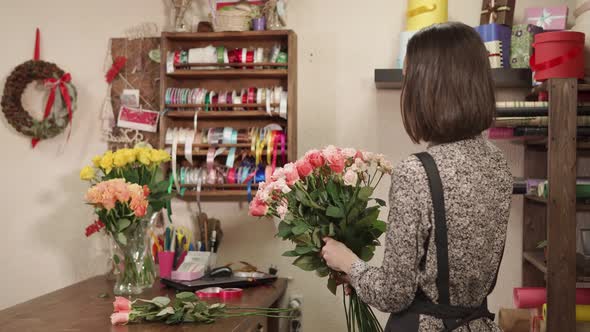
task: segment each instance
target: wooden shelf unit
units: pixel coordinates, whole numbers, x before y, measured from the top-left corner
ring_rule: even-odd
[[[549,137],[545,140],[537,140],[533,142],[524,141],[524,178],[547,178],[549,182],[548,199],[528,196],[524,198],[523,221],[523,270],[522,281],[523,287],[547,287],[548,316],[547,321],[547,332],[575,331],[575,291],[577,286],[576,263],[576,210],[589,211],[590,206],[577,204],[575,194],[576,190],[577,162],[578,149],[587,145],[577,145],[576,128],[576,118],[578,83],[576,79],[551,79],[544,85],[549,93]],[[544,260],[543,253],[537,251],[537,244],[544,239],[548,241],[547,263]]]
[[[176,127],[193,128],[193,122],[196,111],[198,120],[197,130],[210,128],[231,127],[237,129],[243,129],[278,124],[286,130],[286,154],[289,161],[297,159],[297,36],[292,30],[277,31],[218,32],[206,33],[163,33],[161,39],[161,51],[162,57],[160,78],[161,110],[167,110],[160,120],[160,148],[166,148],[165,139],[167,129]],[[265,110],[266,104],[240,104],[209,105],[210,111],[197,111],[205,105],[187,104],[165,105],[166,88],[204,88],[215,92],[247,89],[251,87],[262,88],[272,88],[280,85],[288,93],[287,112],[286,120],[274,112],[269,115]],[[283,50],[287,50],[288,60],[287,64],[263,63],[242,65],[238,64],[214,64],[206,63],[177,65],[173,73],[166,73],[166,60],[168,52],[208,46],[223,46],[229,49],[242,48],[258,48],[271,49],[275,44],[280,44]],[[247,191],[245,186],[215,186],[204,188],[200,195],[203,201],[246,201]],[[193,159],[200,161],[206,161],[206,146],[195,145]],[[196,199],[198,192],[187,189],[184,199]],[[184,146],[179,146],[177,152],[179,163],[184,157]],[[249,145],[244,147],[235,145],[240,150],[248,149]],[[200,67],[219,67],[219,69],[209,69]],[[239,107],[243,110],[230,110],[234,107]],[[196,148],[202,148],[198,153]]]

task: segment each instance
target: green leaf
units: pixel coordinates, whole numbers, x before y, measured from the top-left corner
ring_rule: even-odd
[[[369,247],[363,247],[359,256],[359,258],[366,262],[372,259],[372,258],[374,254],[374,249],[373,249]]]
[[[185,301],[192,301],[196,300],[196,296],[195,293],[189,292],[182,292],[177,294],[176,293],[176,298]]]
[[[118,265],[120,263],[120,259],[118,255],[114,254],[113,256],[113,260],[116,265]]]
[[[316,274],[320,277],[322,278],[328,276],[330,272],[330,269],[326,266],[322,266],[316,269]]]
[[[175,313],[175,312],[174,308],[171,307],[167,307],[163,309],[155,316],[159,316],[159,317],[167,315],[171,315]]]
[[[299,255],[304,255],[309,253],[313,251],[314,251],[314,249],[313,247],[305,246],[298,246],[295,248],[295,252]]]
[[[383,233],[385,232],[387,228],[387,224],[383,221],[379,220],[375,220],[373,223],[373,228]]]
[[[128,219],[119,219],[117,225],[117,227],[120,232],[125,230],[131,223],[132,222]]]
[[[370,197],[373,193],[373,188],[369,187],[364,187],[360,189],[358,194],[358,198],[363,201],[368,201]]]
[[[117,233],[117,241],[122,244],[125,245],[127,244],[127,240],[125,235],[122,233]]]
[[[108,298],[109,296],[109,294],[107,293],[102,293],[98,295],[98,298]]]
[[[159,296],[161,297],[156,297],[151,300],[151,302],[161,308],[165,307],[170,303],[170,299],[169,298],[164,296]]]
[[[340,208],[333,206],[329,206],[326,211],[326,215],[330,217],[337,218],[343,218],[344,216],[344,211]]]
[[[336,280],[332,278],[329,278],[327,283],[327,287],[332,293],[332,294],[336,295],[337,285]]]
[[[331,237],[335,236],[336,235],[335,231],[335,227],[333,223],[330,223],[329,226],[329,231],[328,235]]]
[[[287,257],[297,257],[301,255],[299,254],[294,250],[290,250],[292,251],[285,251],[282,255],[282,256]]]
[[[379,211],[378,207],[372,207],[368,209],[367,208],[366,213],[367,213],[363,218],[356,222],[356,225],[363,227],[371,226],[372,227],[377,219],[379,215]]]
[[[317,248],[321,248],[322,244],[321,246],[320,231],[320,230],[321,229],[317,228],[313,231],[312,238],[312,240],[315,247]]]
[[[386,202],[385,201],[381,199],[375,198],[376,203],[382,207],[386,206]]]
[[[322,265],[322,263],[318,255],[312,254],[314,255],[310,255],[302,256],[296,259],[292,264],[300,268],[305,271],[313,271],[315,270]]]
[[[292,233],[295,235],[300,235],[304,233],[309,229],[308,225],[303,222],[302,222],[293,227],[292,229]]]
[[[289,224],[283,221],[281,221],[278,227],[278,232],[277,236],[283,238],[285,238],[291,235],[292,233],[292,226]]]
[[[333,201],[340,201],[340,197],[338,191],[337,185],[332,181],[328,181],[327,185],[326,186],[326,190]]]

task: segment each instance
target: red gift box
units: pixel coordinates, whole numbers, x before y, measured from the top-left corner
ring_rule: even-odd
[[[583,33],[570,31],[560,31],[556,32],[549,32],[537,34],[533,46],[535,50],[535,54],[531,57],[531,68],[535,73],[535,80],[540,81],[544,81],[550,78],[584,78],[584,51],[585,36]]]

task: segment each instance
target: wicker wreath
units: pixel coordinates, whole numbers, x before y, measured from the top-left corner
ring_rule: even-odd
[[[0,104],[7,120],[17,131],[27,136],[39,139],[46,139],[54,137],[63,131],[68,126],[69,114],[62,97],[55,99],[57,105],[61,105],[61,107],[55,107],[48,117],[41,121],[35,119],[23,108],[21,98],[24,91],[29,84],[35,81],[44,81],[48,79],[61,79],[66,73],[56,65],[48,62],[36,60],[30,60],[16,67],[6,81],[3,97]],[[75,109],[76,91],[72,84],[66,83],[67,88],[71,99],[72,111]],[[57,96],[61,96],[58,90]]]

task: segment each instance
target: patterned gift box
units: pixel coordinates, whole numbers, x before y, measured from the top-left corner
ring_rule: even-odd
[[[482,0],[482,6],[480,23],[481,25],[494,23],[507,25],[508,26],[512,26],[514,14],[515,4],[515,0]]]
[[[565,5],[561,6],[549,7],[545,7],[527,8],[525,11],[525,19],[526,23],[535,25],[540,27],[546,30],[566,30],[566,25],[568,13],[568,7]]]
[[[510,50],[511,48],[510,64],[511,68],[530,68],[529,60],[533,50],[532,45],[534,41],[534,36],[538,33],[543,32],[542,28],[535,25],[526,24],[513,25],[512,32],[511,43]]]
[[[475,28],[482,38],[483,42],[501,41],[502,49],[502,63],[508,66],[510,59],[511,28],[500,24],[485,24],[487,25],[482,25]]]
[[[487,50],[491,68],[504,68],[503,53],[502,41],[491,41],[484,43]]]

